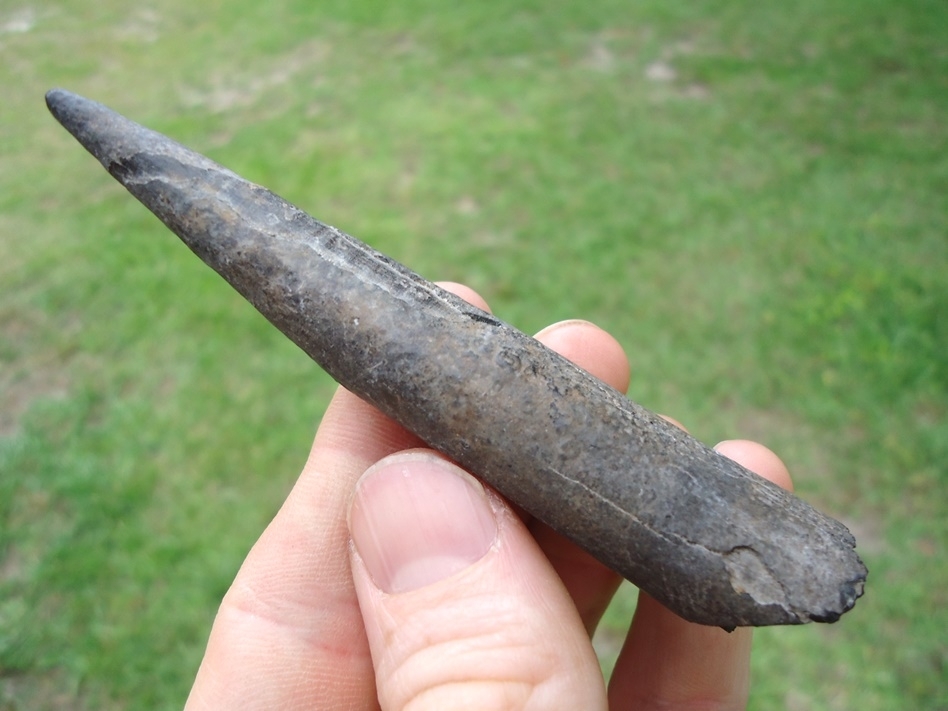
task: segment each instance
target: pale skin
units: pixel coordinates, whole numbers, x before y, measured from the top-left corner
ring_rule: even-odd
[[[470,710],[712,710],[745,708],[748,693],[751,629],[728,632],[685,622],[643,593],[607,689],[589,639],[620,581],[619,577],[540,523],[512,507],[373,408],[340,387],[320,424],[308,461],[284,505],[249,554],[222,603],[186,709]],[[618,390],[626,392],[631,375],[626,354],[614,337],[586,321],[567,321],[542,330],[538,339]],[[771,450],[751,441],[731,440],[718,444],[718,451],[784,488],[792,488],[787,468]],[[487,307],[479,295],[459,284],[442,285],[478,306]]]

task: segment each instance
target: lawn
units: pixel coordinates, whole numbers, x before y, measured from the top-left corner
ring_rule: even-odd
[[[870,571],[865,597],[838,624],[765,629],[756,633],[752,709],[948,709],[948,503],[948,5],[938,0],[757,2],[430,3],[359,0],[132,4],[27,1],[0,4],[0,593],[0,710],[179,708],[187,695],[218,602],[247,551],[293,484],[334,384],[120,188],[47,114],[42,95],[56,85],[90,96],[196,149],[432,278],[466,282],[484,294],[498,315],[529,333],[563,317],[592,319],[616,335],[631,355],[634,400],[680,419],[705,442],[740,436],[764,441],[787,461],[801,496],[851,526]],[[610,610],[596,641],[608,671],[635,601],[627,589]]]

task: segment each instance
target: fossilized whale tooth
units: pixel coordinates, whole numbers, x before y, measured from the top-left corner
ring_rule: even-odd
[[[867,570],[854,550],[855,540],[843,525],[698,442],[513,327],[453,296],[396,262],[198,154],[90,100],[60,89],[46,94],[50,111],[122,184],[279,329],[341,383],[689,621],[725,627],[836,621],[862,593]]]

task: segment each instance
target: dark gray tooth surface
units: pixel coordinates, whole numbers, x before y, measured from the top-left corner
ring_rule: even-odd
[[[64,90],[47,93],[49,110],[124,186],[279,329],[340,382],[689,621],[727,628],[837,620],[862,593],[867,571],[854,549],[854,539],[843,525],[708,448],[509,325],[453,296],[387,257],[206,158],[93,102]]]

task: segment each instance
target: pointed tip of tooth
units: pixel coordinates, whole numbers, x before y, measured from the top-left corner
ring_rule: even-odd
[[[60,124],[91,152],[98,157],[97,153],[90,144],[97,132],[89,130],[96,116],[108,111],[102,106],[81,96],[63,89],[55,88],[47,92],[45,96],[47,106],[50,112]]]
[[[92,102],[76,94],[60,88],[54,88],[47,92],[45,96],[47,106],[52,115],[65,127],[72,133],[76,133],[73,129],[76,117],[83,112],[83,104],[87,104],[86,111]]]
[[[64,101],[76,95],[62,88],[55,87],[47,91],[45,96],[47,105],[50,109],[52,111]]]
[[[51,113],[67,131],[108,169],[112,163],[123,155],[131,144],[135,143],[134,137],[143,132],[143,128],[116,113],[104,105],[64,89],[54,88],[46,93],[46,103]]]
[[[46,92],[45,97],[47,106],[54,115],[57,109],[67,97],[71,93],[61,88],[53,88]]]
[[[46,92],[46,96],[47,104],[50,105],[57,103],[67,98],[77,96],[73,93],[60,87],[55,87]]]
[[[46,102],[51,113],[59,122],[115,179],[152,210],[156,209],[153,202],[161,197],[132,188],[133,184],[145,180],[145,176],[166,177],[170,174],[194,169],[211,170],[236,176],[220,167],[210,159],[200,155],[156,131],[150,130],[101,103],[63,89],[55,88],[46,92]]]

